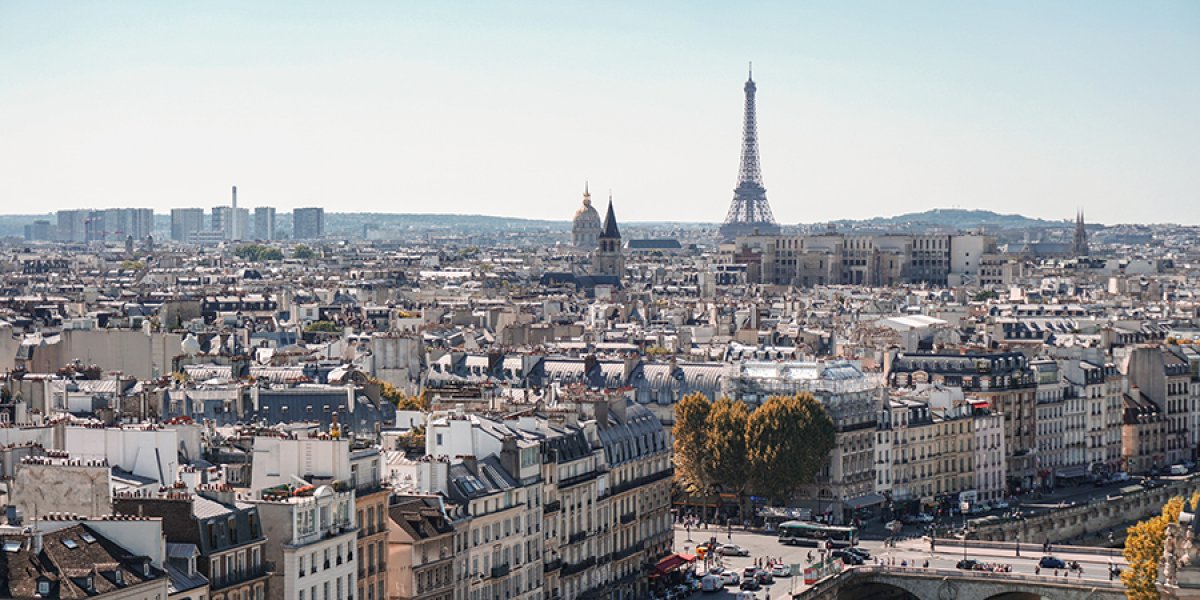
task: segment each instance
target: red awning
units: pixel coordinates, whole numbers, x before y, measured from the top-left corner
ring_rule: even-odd
[[[677,569],[685,564],[693,563],[696,560],[694,555],[679,553],[674,553],[658,561],[655,567],[656,572],[661,573],[666,573]]]

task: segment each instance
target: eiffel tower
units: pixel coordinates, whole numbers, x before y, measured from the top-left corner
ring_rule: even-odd
[[[720,228],[720,234],[723,241],[733,241],[736,237],[753,234],[778,235],[781,230],[773,217],[762,182],[758,147],[755,98],[756,86],[752,78],[752,67],[744,87],[745,101],[741,162],[738,185],[734,191],[734,196],[724,223]]]

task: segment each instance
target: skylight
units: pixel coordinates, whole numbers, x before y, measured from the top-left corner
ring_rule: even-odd
[[[62,544],[69,549],[74,549],[78,547],[78,543],[74,540],[69,538],[62,539]]]
[[[85,533],[80,534],[80,538],[86,543],[91,544],[95,542],[96,538],[89,533]]]
[[[4,552],[11,553],[15,553],[20,551],[22,544],[18,541],[5,541],[3,544],[3,548]]]

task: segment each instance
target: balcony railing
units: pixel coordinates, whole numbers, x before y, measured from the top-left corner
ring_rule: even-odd
[[[255,579],[263,577],[269,574],[273,571],[273,564],[268,562],[263,562],[257,567],[245,569],[226,574],[211,581],[211,589],[216,590],[235,585],[239,585]]]
[[[644,548],[644,542],[638,542],[638,543],[613,553],[612,554],[613,560],[622,560],[641,552]]]
[[[548,573],[557,570],[561,568],[563,564],[562,558],[557,558],[550,561],[544,562],[544,572]]]
[[[631,511],[621,515],[619,520],[621,524],[628,524],[633,522],[636,518],[636,512]]]
[[[544,514],[550,514],[561,510],[561,502],[556,499],[555,501],[547,503],[543,505],[543,510]]]
[[[580,531],[570,535],[568,539],[568,544],[573,544],[578,543],[586,539],[588,535],[588,531]]]
[[[673,477],[674,473],[674,468],[666,470],[636,479],[627,481],[621,484],[611,487],[609,493],[612,494],[618,494],[652,483]]]
[[[599,477],[604,471],[600,470],[593,470],[582,474],[570,477],[560,479],[558,483],[558,488],[560,489],[588,482]]]
[[[510,565],[506,563],[499,565],[495,565],[491,567],[490,575],[492,578],[496,578],[503,577],[509,574],[510,570]]]
[[[597,563],[595,557],[590,557],[582,561],[576,563],[572,563],[564,565],[561,572],[561,576],[568,576],[576,574],[594,566]]]

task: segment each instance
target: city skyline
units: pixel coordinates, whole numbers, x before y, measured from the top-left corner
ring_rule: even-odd
[[[0,145],[0,195],[5,213],[35,214],[85,207],[207,208],[227,202],[229,185],[239,184],[245,206],[324,207],[332,212],[455,213],[568,220],[586,179],[598,190],[610,188],[623,221],[722,222],[736,179],[746,61],[755,61],[764,184],[781,225],[958,207],[1060,220],[1082,207],[1090,222],[1200,222],[1194,201],[1200,177],[1190,165],[1200,142],[1200,68],[1187,58],[1200,52],[1200,8],[1183,2],[1131,8],[1115,4],[969,6],[927,3],[922,12],[870,3],[846,7],[761,5],[740,8],[612,7],[585,13],[551,5],[428,7],[286,5],[186,7],[131,3],[102,8],[11,3],[0,9],[0,74],[13,85],[0,89],[6,142]]]

